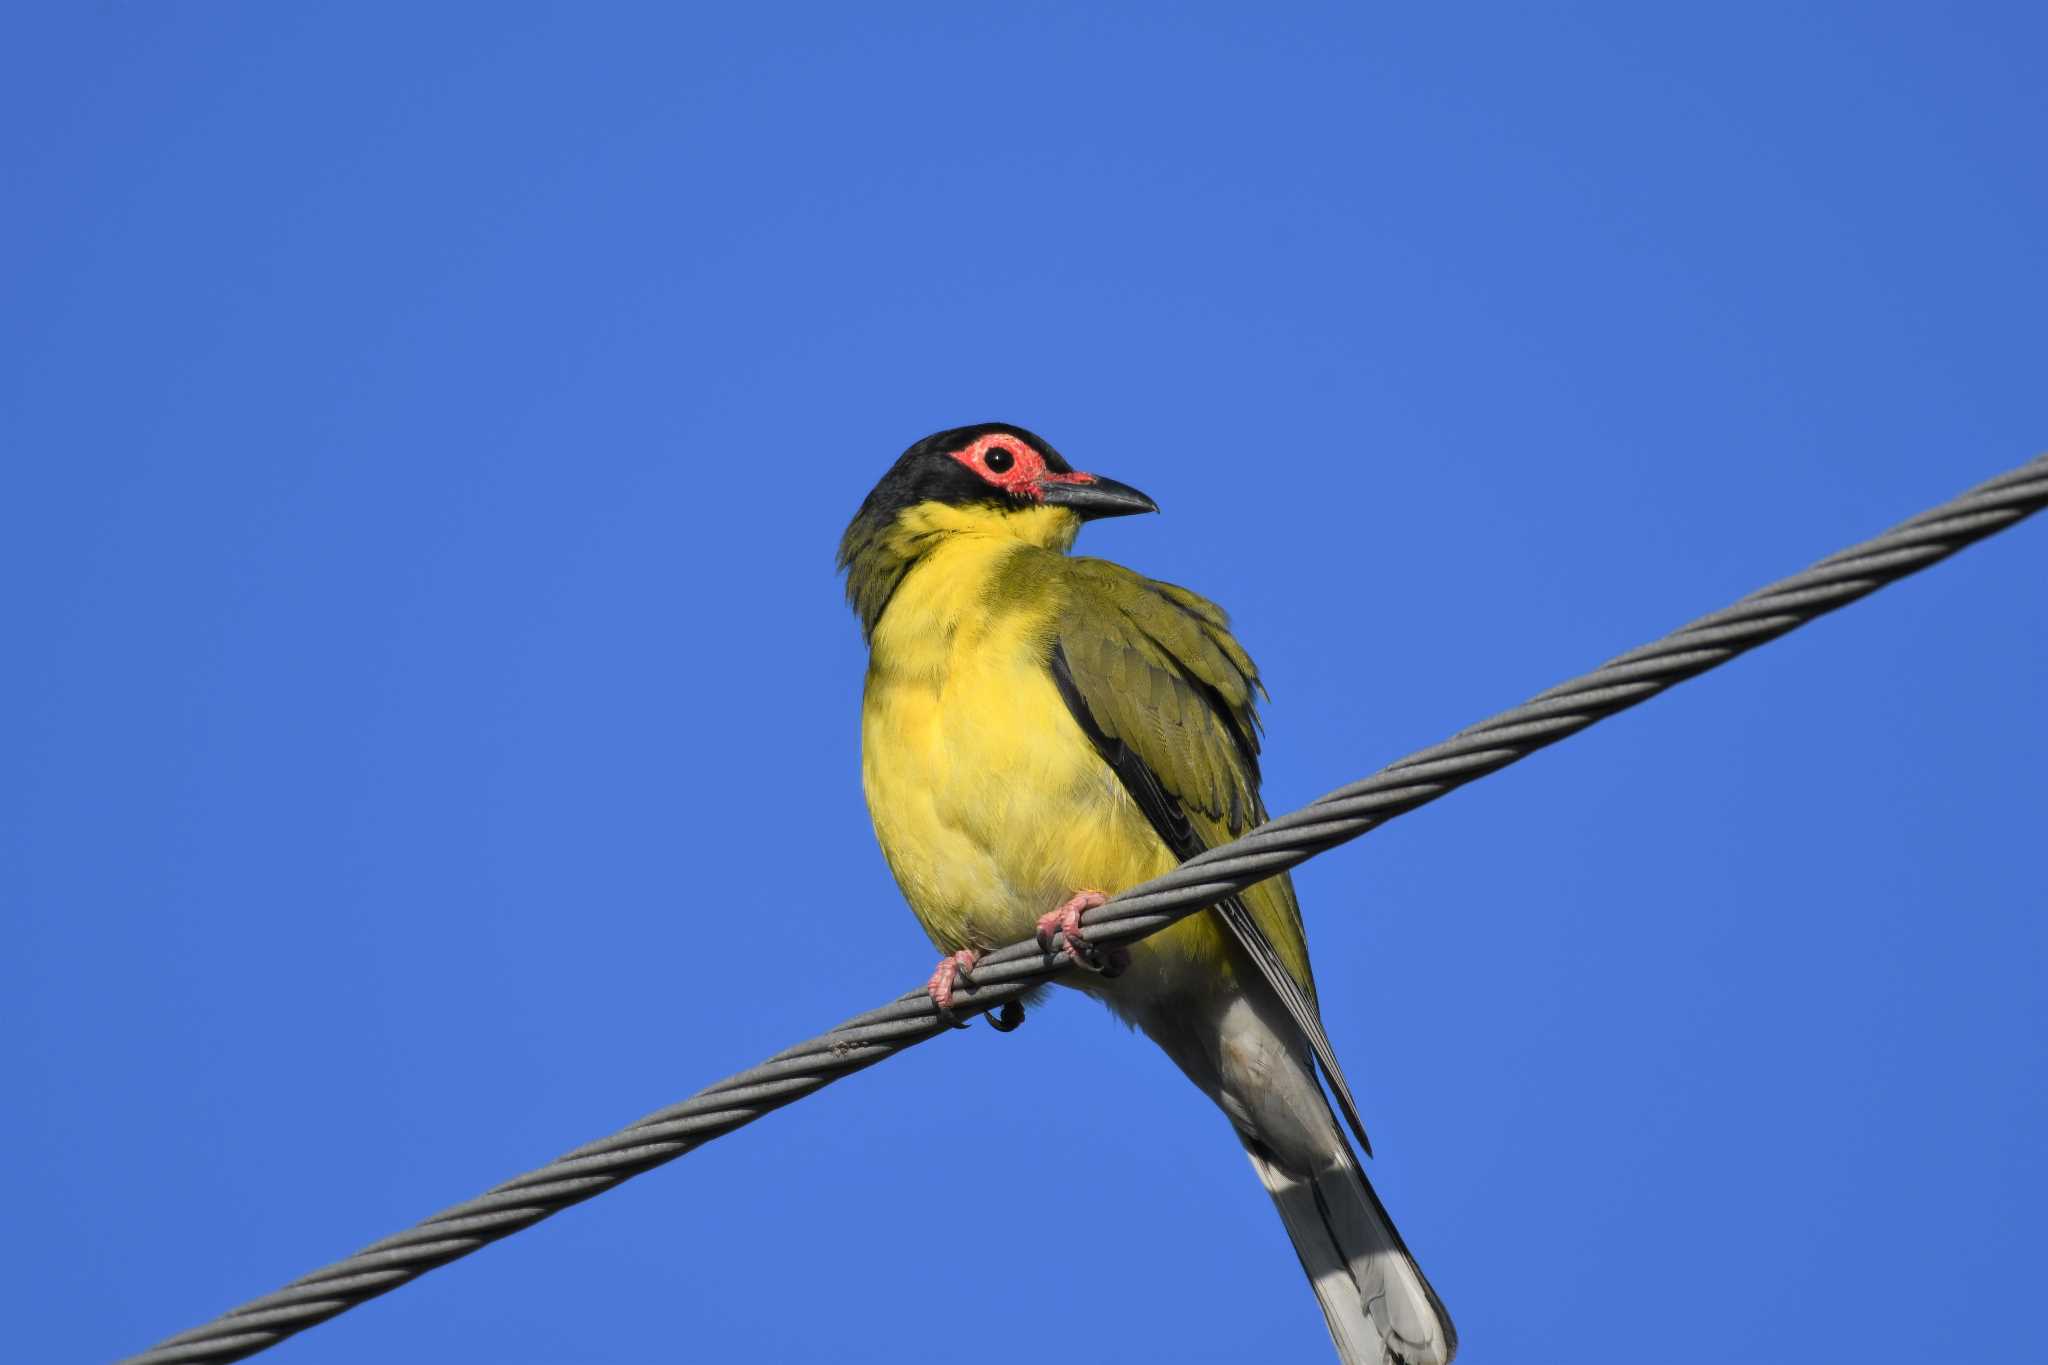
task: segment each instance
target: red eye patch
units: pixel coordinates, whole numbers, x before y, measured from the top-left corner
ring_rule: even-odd
[[[1044,502],[1044,484],[1083,484],[1096,482],[1095,475],[1075,472],[1063,473],[1049,471],[1041,455],[1022,439],[999,433],[993,433],[979,438],[967,446],[947,453],[986,482],[1013,496]]]

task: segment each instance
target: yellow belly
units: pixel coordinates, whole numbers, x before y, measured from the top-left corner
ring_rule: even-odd
[[[1093,748],[1059,694],[1045,665],[1044,609],[990,612],[978,590],[1001,548],[966,547],[913,570],[877,627],[863,710],[863,778],[877,837],[903,894],[938,949],[989,949],[1029,937],[1037,919],[1079,889],[1118,892],[1170,869],[1177,862]],[[1213,985],[1229,968],[1225,931],[1204,913],[1134,946],[1132,970],[1114,986],[1115,993],[1147,997]]]

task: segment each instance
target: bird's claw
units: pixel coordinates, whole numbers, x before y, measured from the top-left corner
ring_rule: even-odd
[[[991,1027],[1001,1033],[1010,1033],[1021,1027],[1025,1020],[1025,1011],[1023,1005],[1017,999],[1004,1002],[998,1010],[983,1015]]]
[[[968,1025],[954,1017],[952,1011],[953,993],[963,980],[970,980],[972,970],[979,958],[979,953],[971,949],[961,949],[940,960],[927,983],[926,991],[943,1019],[952,1027],[965,1029]]]
[[[1121,976],[1130,966],[1129,950],[1120,946],[1100,948],[1088,941],[1083,932],[1080,916],[1107,903],[1107,896],[1097,891],[1085,890],[1075,894],[1060,906],[1037,919],[1035,936],[1042,947],[1050,950],[1056,937],[1060,938],[1064,952],[1075,964],[1110,979]]]

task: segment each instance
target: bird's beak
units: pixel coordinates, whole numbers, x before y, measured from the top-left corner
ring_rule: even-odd
[[[1085,520],[1106,517],[1156,512],[1160,509],[1151,498],[1133,487],[1102,476],[1075,474],[1071,475],[1053,475],[1040,481],[1039,486],[1047,504],[1069,508]]]

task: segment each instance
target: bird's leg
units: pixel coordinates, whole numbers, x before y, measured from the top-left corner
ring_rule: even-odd
[[[1099,891],[1082,890],[1036,921],[1036,937],[1041,945],[1049,948],[1056,934],[1063,937],[1064,952],[1078,965],[1113,979],[1123,974],[1130,962],[1129,950],[1119,946],[1100,951],[1089,943],[1083,932],[1080,918],[1084,913],[1107,903],[1108,897]]]
[[[928,981],[926,990],[938,1010],[950,1021],[953,993],[962,980],[969,978],[980,954],[975,950],[963,948],[941,959]]]

